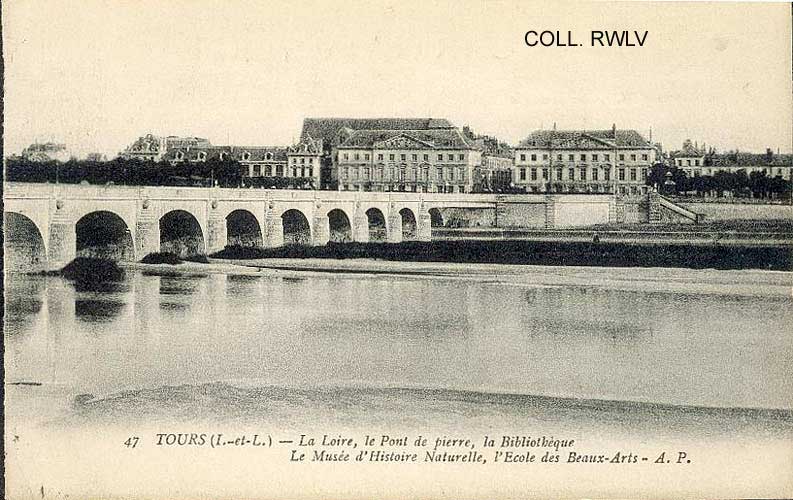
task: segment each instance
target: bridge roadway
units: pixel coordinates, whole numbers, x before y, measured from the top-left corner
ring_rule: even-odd
[[[398,242],[408,239],[430,241],[433,209],[495,209],[496,214],[507,205],[531,206],[535,226],[553,227],[563,213],[580,216],[597,212],[597,219],[588,222],[608,222],[612,196],[455,194],[392,192],[360,192],[174,187],[68,185],[64,184],[4,183],[4,218],[7,230],[21,225],[29,227],[23,236],[10,235],[11,242],[39,237],[39,259],[46,268],[57,268],[67,263],[80,253],[80,240],[90,240],[91,234],[79,236],[80,230],[96,233],[115,226],[122,227],[118,245],[129,245],[123,252],[124,258],[137,260],[150,253],[177,248],[177,253],[184,253],[185,246],[169,246],[171,240],[192,239],[192,253],[210,253],[221,250],[228,244],[245,241],[254,246],[274,247],[293,242],[320,245],[333,241],[365,242],[375,240]],[[567,211],[558,210],[563,204]]]

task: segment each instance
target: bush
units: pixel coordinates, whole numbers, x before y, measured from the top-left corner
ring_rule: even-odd
[[[65,266],[60,273],[66,279],[78,284],[87,285],[122,281],[125,275],[124,271],[112,260],[98,258],[78,257]]]
[[[174,265],[182,263],[183,261],[180,257],[172,253],[168,252],[154,252],[156,253],[151,253],[145,256],[140,262],[146,264],[167,264]]]

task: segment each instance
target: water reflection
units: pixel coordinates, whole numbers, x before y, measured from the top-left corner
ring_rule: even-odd
[[[14,276],[6,284],[6,362],[14,379],[49,380],[74,386],[75,393],[111,393],[123,390],[231,380],[263,385],[310,387],[320,385],[411,386],[544,395],[751,407],[793,407],[793,350],[787,334],[793,318],[789,297],[771,294],[728,297],[718,294],[653,293],[582,286],[533,287],[462,280],[430,280],[329,276],[292,280],[252,276],[149,276],[129,272],[125,283],[105,292],[83,292],[57,277]]]

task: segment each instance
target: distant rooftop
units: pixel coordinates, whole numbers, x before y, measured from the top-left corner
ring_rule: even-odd
[[[322,139],[324,143],[333,145],[338,131],[343,128],[348,128],[354,130],[419,130],[442,129],[453,129],[454,125],[446,119],[428,118],[305,118],[301,135],[301,140],[305,140],[309,137],[313,139]]]
[[[651,143],[635,130],[627,129],[612,129],[603,130],[538,130],[533,132],[519,144],[520,148],[555,149],[601,149],[624,148],[652,148]]]

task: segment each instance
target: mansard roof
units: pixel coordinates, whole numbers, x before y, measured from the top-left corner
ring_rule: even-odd
[[[304,140],[308,137],[315,139],[321,139],[327,144],[334,145],[334,140],[339,130],[346,127],[353,130],[416,130],[449,129],[454,128],[453,124],[446,119],[428,118],[304,118],[301,140]]]
[[[165,160],[169,161],[178,159],[181,152],[182,160],[191,161],[203,161],[219,159],[223,153],[230,155],[230,159],[248,161],[286,161],[286,149],[282,147],[270,146],[211,146],[207,147],[195,147],[185,148],[179,147],[169,149],[164,156]],[[251,156],[245,157],[246,152]],[[270,158],[267,157],[269,152]]]
[[[402,130],[354,130],[344,142],[337,147],[341,149],[360,148],[372,149],[376,148],[387,149],[477,149],[474,143],[465,138],[457,128],[444,129]]]
[[[533,132],[519,144],[518,148],[557,149],[611,149],[652,148],[651,144],[635,130],[621,130],[609,129],[607,130],[538,130]]]
[[[318,155],[323,153],[323,139],[314,139],[308,136],[299,143],[288,147],[287,149],[289,153],[308,154]]]

